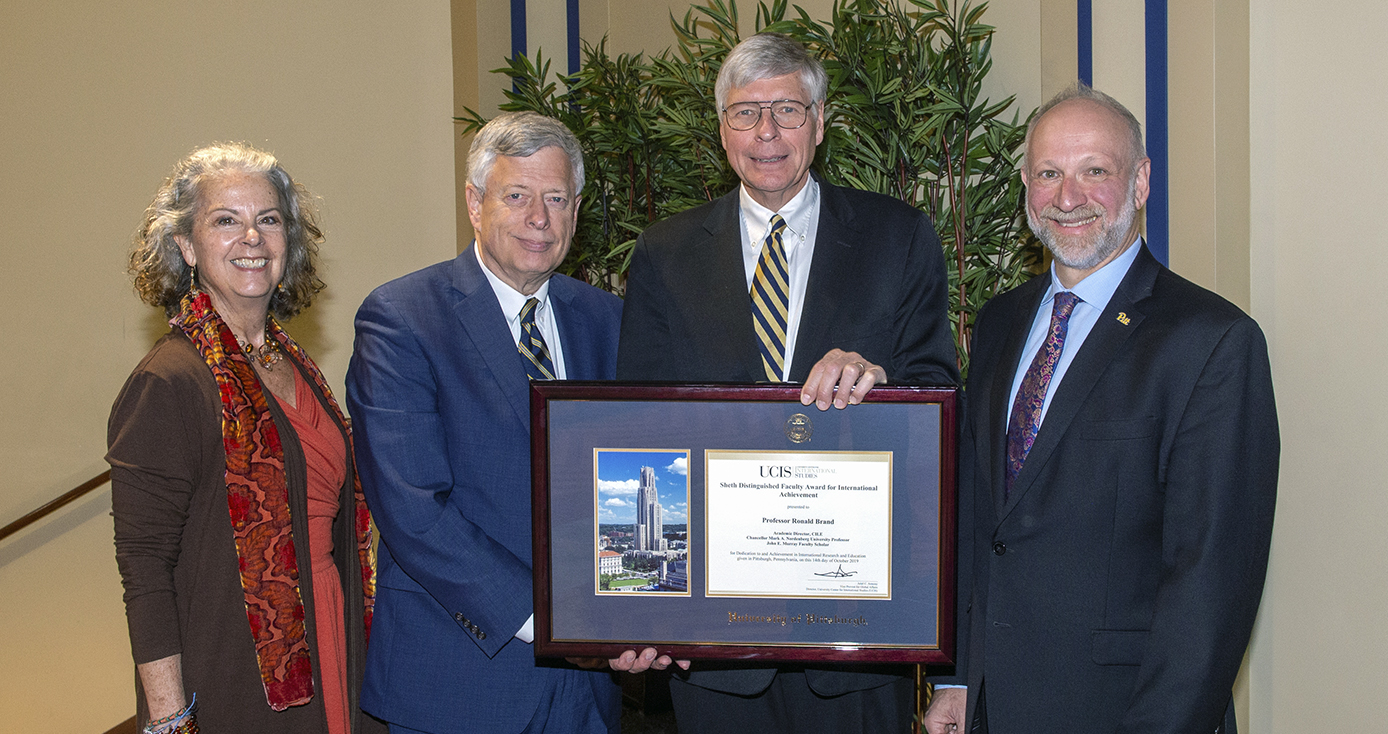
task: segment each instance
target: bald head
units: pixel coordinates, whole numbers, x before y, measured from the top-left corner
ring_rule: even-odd
[[[1111,96],[1081,82],[1076,82],[1054,96],[1041,106],[1028,124],[1025,140],[1024,149],[1029,151],[1035,129],[1046,115],[1054,108],[1075,100],[1085,100],[1109,110],[1124,127],[1132,161],[1136,161],[1146,157],[1141,125],[1132,112]]]
[[[1027,188],[1028,224],[1055,257],[1057,276],[1068,289],[1118,256],[1136,241],[1140,230],[1136,212],[1145,204],[1149,191],[1150,162],[1141,149],[1140,126],[1128,111],[1103,93],[1084,87],[1087,93],[1074,93],[1048,103],[1029,125],[1022,178]]]

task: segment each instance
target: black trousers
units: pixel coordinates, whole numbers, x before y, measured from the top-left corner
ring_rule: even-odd
[[[670,678],[670,690],[679,734],[799,734],[804,731],[822,734],[910,734],[914,687],[909,677],[885,685],[832,697],[822,697],[810,689],[802,671],[791,669],[778,672],[769,689],[755,696],[743,696],[704,689],[674,677]]]
[[[981,682],[975,714],[970,726],[970,734],[989,734],[986,706],[986,687],[985,682]],[[1233,700],[1231,698],[1226,710],[1224,720],[1216,730],[1214,734],[1237,734],[1236,718]]]

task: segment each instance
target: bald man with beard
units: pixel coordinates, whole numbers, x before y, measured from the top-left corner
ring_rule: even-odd
[[[1118,101],[1078,84],[1044,105],[1029,125],[1023,170],[1029,224],[1054,257],[1050,272],[991,300],[978,314],[961,436],[959,503],[960,641],[955,675],[942,677],[924,723],[929,734],[965,731],[1001,734],[1145,734],[1232,731],[1231,689],[1250,636],[1266,572],[1278,474],[1279,436],[1266,344],[1258,325],[1234,305],[1172,273],[1152,256],[1141,239],[1138,215],[1149,194],[1150,170],[1138,121]]]

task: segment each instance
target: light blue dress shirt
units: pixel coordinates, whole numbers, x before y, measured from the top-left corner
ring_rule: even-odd
[[[1054,394],[1070,365],[1134,261],[1143,244],[1140,238],[1120,255],[1078,283],[1070,291],[1080,299],[1072,311],[1063,348],[1047,390],[1041,413],[1042,425]],[[1057,277],[1053,262],[1050,272],[1051,284],[1037,310],[1015,371],[1008,402],[1010,423],[1011,409],[1026,372],[1042,345],[1049,330],[1055,294],[1066,290]]]

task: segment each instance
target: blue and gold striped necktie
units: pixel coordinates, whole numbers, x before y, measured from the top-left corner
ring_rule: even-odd
[[[788,265],[781,235],[787,225],[781,215],[773,215],[768,233],[756,268],[751,290],[753,321],[764,368],[768,381],[781,382],[784,371],[789,298]]]
[[[521,313],[521,333],[518,345],[519,351],[522,356],[528,376],[533,380],[546,379],[556,379],[554,366],[540,330],[535,319],[535,312],[539,302],[537,298],[529,298],[523,306]]]

